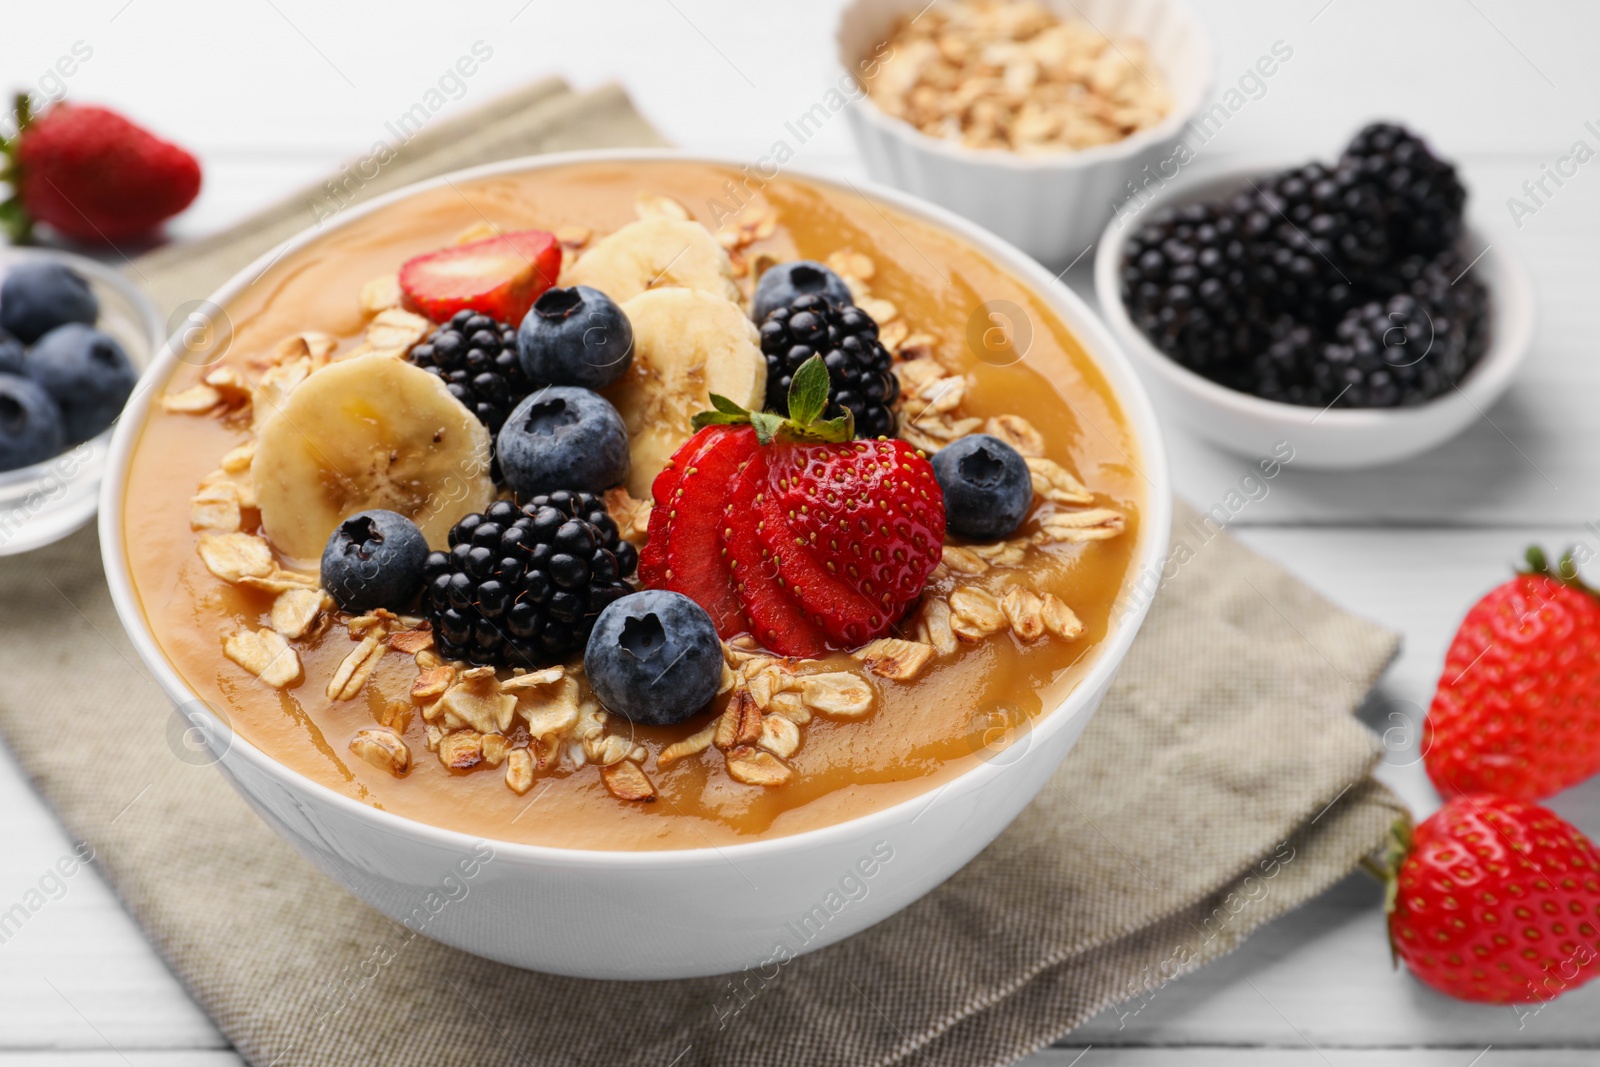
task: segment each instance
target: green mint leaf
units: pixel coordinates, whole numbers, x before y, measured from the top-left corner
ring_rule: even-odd
[[[756,429],[758,440],[761,445],[768,445],[784,426],[784,419],[776,414],[764,412],[752,412],[749,416],[749,421]]]
[[[788,406],[791,420],[802,428],[816,421],[826,408],[830,383],[827,369],[821,356],[813,355],[805,361],[794,374],[788,395]]]

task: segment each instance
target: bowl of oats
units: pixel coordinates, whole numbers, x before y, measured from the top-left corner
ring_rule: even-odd
[[[1114,206],[1128,196],[1147,170],[1173,169],[1176,141],[1209,92],[1215,62],[1205,27],[1183,0],[1128,4],[1105,0],[958,0],[931,6],[922,0],[857,0],[843,12],[837,34],[839,57],[854,99],[846,110],[854,137],[871,177],[949,208],[999,235],[1047,265],[1065,266],[1097,239]]]

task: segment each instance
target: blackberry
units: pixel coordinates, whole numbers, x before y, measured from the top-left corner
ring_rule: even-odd
[[[1312,381],[1311,368],[1321,346],[1312,327],[1287,315],[1282,315],[1272,322],[1266,347],[1252,359],[1249,375],[1233,385],[1237,388],[1268,400],[1304,406],[1323,406],[1326,402],[1320,388]]]
[[[1346,148],[1340,162],[1355,168],[1365,181],[1371,184],[1385,203],[1392,238],[1399,251],[1433,255],[1452,247],[1461,234],[1466,192],[1453,165],[1435,156],[1424,141],[1403,127],[1388,123],[1374,123],[1359,131]]]
[[[1468,370],[1465,329],[1450,318],[1406,292],[1382,301],[1372,301],[1351,310],[1340,320],[1332,338],[1311,366],[1311,379],[1332,404],[1342,407],[1389,407],[1418,404],[1438,396],[1454,386]]]
[[[497,501],[480,514],[467,515],[449,531],[449,552],[433,552],[427,557],[422,603],[440,653],[447,658],[503,667],[537,667],[561,661],[583,650],[596,618],[606,606],[634,590],[624,579],[637,567],[637,550],[624,540],[599,498],[591,494],[559,491],[531,498],[521,509],[510,501]]]
[[[1487,289],[1471,269],[1472,263],[1453,247],[1426,260],[1405,289],[1433,310],[1435,314],[1448,317],[1459,332],[1464,348],[1465,369],[1470,370],[1487,349],[1489,338],[1489,299]]]
[[[1249,372],[1230,385],[1266,399],[1305,406],[1380,407],[1420,403],[1444,393],[1461,381],[1483,355],[1488,343],[1488,302],[1486,290],[1468,270],[1468,260],[1452,249],[1437,256],[1406,256],[1384,267],[1369,285],[1374,294],[1346,313],[1330,332],[1283,314],[1273,322],[1267,347],[1252,361]]]
[[[1453,247],[1436,255],[1407,255],[1388,266],[1374,278],[1371,298],[1380,300],[1396,294],[1409,294],[1428,308],[1431,315],[1448,319],[1462,341],[1466,368],[1473,366],[1488,347],[1489,307],[1487,290],[1471,269],[1471,260]]]
[[[1121,272],[1122,297],[1132,320],[1155,346],[1182,365],[1226,387],[1278,402],[1305,406],[1388,407],[1426,402],[1454,387],[1480,359],[1489,342],[1489,297],[1458,248],[1465,192],[1452,165],[1435,157],[1420,139],[1397,125],[1375,124],[1360,132],[1334,165],[1311,163],[1260,181],[1223,198],[1163,212],[1129,238]]]
[[[892,370],[892,356],[879,341],[877,323],[859,307],[838,305],[820,293],[806,293],[771,311],[760,327],[760,344],[768,365],[766,404],[769,410],[787,415],[787,398],[793,375],[810,356],[821,355],[830,375],[829,404],[824,417],[839,417],[845,409],[853,412],[857,437],[874,438],[894,435],[896,428],[893,406],[899,395],[898,380]]]
[[[532,390],[519,362],[516,328],[477,312],[463,309],[410,350],[408,358],[414,364],[444,379],[451,393],[467,407],[493,434],[497,432],[514,406]]]
[[[1431,256],[1412,255],[1401,258],[1379,275],[1379,283],[1387,293],[1406,292],[1453,316],[1477,325],[1486,325],[1488,306],[1488,292],[1473,270],[1471,260],[1454,247]]]
[[[1276,309],[1301,317],[1333,322],[1358,299],[1360,281],[1390,258],[1389,220],[1383,201],[1354,165],[1340,165],[1332,169],[1313,163],[1287,171],[1266,183],[1260,194],[1270,230],[1251,250],[1259,266],[1257,276],[1270,291]]]
[[[1155,345],[1182,365],[1219,381],[1232,377],[1259,347],[1263,309],[1247,243],[1247,228],[1261,225],[1260,216],[1252,221],[1239,213],[1244,204],[1193,204],[1160,214],[1131,237],[1122,269],[1122,295],[1134,322]]]

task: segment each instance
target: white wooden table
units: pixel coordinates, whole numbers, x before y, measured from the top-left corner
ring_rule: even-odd
[[[1413,124],[1463,164],[1475,201],[1532,269],[1541,308],[1536,349],[1511,394],[1457,441],[1405,465],[1372,472],[1324,475],[1291,467],[1233,520],[1234,531],[1342,604],[1405,633],[1406,649],[1365,716],[1395,742],[1381,775],[1423,815],[1437,804],[1406,734],[1429,701],[1446,643],[1466,606],[1503,577],[1526,543],[1600,542],[1583,524],[1600,517],[1600,375],[1586,303],[1600,281],[1600,162],[1590,162],[1515,230],[1505,202],[1580,139],[1600,148],[1585,122],[1600,119],[1600,6],[1578,0],[1197,0],[1217,40],[1221,84],[1234,81],[1278,39],[1295,55],[1207,148],[1198,169],[1235,155],[1328,156],[1366,119],[1392,115]],[[833,81],[831,28],[837,2],[700,0],[325,3],[314,0],[87,0],[74,4],[8,3],[0,66],[10,84],[34,84],[80,41],[93,52],[64,83],[72,99],[113,103],[200,153],[207,171],[204,194],[174,230],[185,237],[210,231],[365,150],[477,40],[495,49],[455,108],[552,71],[583,87],[621,79],[649,119],[679,145],[756,159]],[[1036,1064],[1440,1065],[1592,1064],[1600,1057],[1600,982],[1520,1021],[1509,1009],[1466,1006],[1433,995],[1389,966],[1377,887],[1357,877],[1262,931],[1235,955],[1140,1002],[1105,1012]],[[112,1065],[214,1067],[241,1063],[93,874],[83,874],[0,949],[0,1067]],[[0,905],[21,899],[70,842],[2,749],[0,753]],[[1170,443],[1180,492],[1203,507],[1218,501],[1249,467],[1174,430]],[[841,120],[801,147],[797,163],[853,176],[863,174]],[[1592,834],[1600,834],[1600,782],[1558,796],[1553,805]],[[1068,280],[1087,292],[1082,266]]]

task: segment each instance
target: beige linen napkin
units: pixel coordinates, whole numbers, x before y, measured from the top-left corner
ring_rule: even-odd
[[[346,895],[261,824],[212,767],[196,765],[180,738],[185,727],[132,652],[109,602],[93,530],[31,555],[0,560],[0,731],[72,833],[92,843],[105,876],[193,995],[252,1064],[288,1067],[381,1063],[389,1067],[506,1064],[1002,1064],[1050,1042],[1100,1010],[1231,951],[1257,926],[1323,891],[1381,842],[1396,802],[1367,777],[1380,747],[1350,714],[1397,650],[1396,636],[1341,611],[1222,532],[1201,546],[1180,505],[1178,527],[1194,554],[1166,585],[1106,702],[1048,788],[990,848],[921,902],[861,935],[767,973],[659,983],[604,983],[558,978],[489,963],[415,936]],[[431,154],[409,158],[410,176],[475,163],[495,152],[655,140],[614,89],[578,97],[548,84],[522,95],[521,105],[439,126]],[[204,293],[289,228],[293,203],[196,250],[159,253],[139,265],[168,306]]]
[[[357,165],[329,178],[337,187],[319,183],[308,187],[230,229],[202,240],[169,246],[141,257],[131,266],[137,282],[156,300],[164,315],[190,301],[203,300],[245,266],[303,230],[320,224],[341,208],[442,173],[526,155],[598,147],[666,146],[667,142],[637,114],[621,88],[613,84],[584,94],[573,93],[558,79],[547,79],[494,99],[457,117],[424,126],[368,178],[369,166]]]

